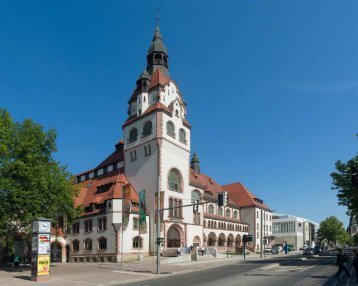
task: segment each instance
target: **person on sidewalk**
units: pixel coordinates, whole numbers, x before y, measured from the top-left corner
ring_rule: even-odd
[[[350,274],[348,270],[345,265],[347,263],[349,259],[347,255],[341,250],[343,249],[339,249],[339,253],[337,255],[337,262],[336,262],[338,266],[338,271],[336,275],[336,276],[338,279],[340,275],[342,271],[342,270],[346,273],[349,278],[350,276]]]
[[[204,244],[203,246],[202,244],[201,251],[201,255],[204,256],[205,250]]]
[[[356,278],[356,282],[358,282],[358,250],[356,249],[354,249],[354,256],[353,263],[353,267],[355,271]]]

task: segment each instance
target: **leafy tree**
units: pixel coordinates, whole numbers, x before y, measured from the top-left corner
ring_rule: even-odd
[[[334,216],[331,216],[321,222],[319,228],[318,233],[318,237],[322,239],[326,239],[329,242],[335,243],[337,242],[344,243],[347,241],[348,237],[347,238],[347,233],[344,228],[343,223]]]
[[[358,221],[358,186],[354,179],[352,175],[352,171],[358,169],[358,155],[357,155],[345,163],[339,160],[335,164],[336,172],[331,173],[333,187],[332,185],[332,190],[337,190],[338,204],[343,205],[347,207],[347,214],[352,216],[356,218],[356,221]],[[358,178],[356,176],[356,181]]]
[[[31,223],[33,219],[40,217],[51,218],[55,223],[61,217],[65,217],[70,221],[76,216],[80,210],[74,207],[74,199],[77,194],[77,190],[72,186],[70,173],[66,171],[65,167],[55,160],[53,156],[56,151],[56,131],[52,129],[45,131],[41,125],[37,124],[30,119],[27,119],[22,122],[14,122],[8,112],[4,109],[0,109],[0,245],[13,240],[14,235],[20,233],[29,234],[31,231]]]

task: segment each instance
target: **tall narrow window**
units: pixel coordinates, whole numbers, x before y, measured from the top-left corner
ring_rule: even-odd
[[[73,251],[79,251],[79,241],[78,240],[74,240],[73,243]]]
[[[102,231],[106,230],[106,223],[107,221],[106,217],[102,217],[98,219],[98,231]]]
[[[153,122],[149,121],[145,123],[143,127],[143,137],[147,136],[151,134],[152,134],[152,123]]]
[[[168,135],[172,137],[175,138],[174,128],[174,124],[170,121],[168,121],[166,125],[167,136]]]
[[[173,169],[169,172],[168,181],[168,187],[170,190],[177,191],[182,191],[181,181],[181,177],[178,171]]]
[[[173,206],[173,199],[171,198],[169,198],[169,216],[172,217],[173,217],[173,208],[172,210]]]
[[[92,220],[85,220],[85,232],[91,232],[92,230]]]
[[[208,213],[210,214],[214,214],[214,206],[210,204],[208,207]]]
[[[136,128],[132,128],[134,129],[131,129],[129,136],[129,143],[133,142],[137,140],[138,132]]]
[[[230,209],[227,209],[226,212],[226,217],[231,217],[231,213]]]
[[[98,241],[98,249],[101,250],[106,250],[107,248],[107,239],[105,238],[100,238]]]
[[[181,128],[179,131],[179,140],[180,142],[185,144],[187,143],[186,139],[186,135],[185,130]]]
[[[92,240],[90,239],[86,239],[84,243],[84,250],[90,251],[91,249],[92,251]]]

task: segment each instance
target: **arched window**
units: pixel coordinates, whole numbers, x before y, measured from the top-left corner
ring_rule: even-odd
[[[138,236],[134,238],[133,241],[133,248],[138,249],[138,248],[142,248],[142,238]]]
[[[130,143],[137,140],[138,132],[136,128],[132,128],[134,129],[131,129],[129,136],[129,143]]]
[[[73,246],[73,251],[79,251],[79,241],[77,240],[75,240],[72,242]]]
[[[231,213],[230,209],[227,209],[226,212],[226,217],[231,217]]]
[[[180,142],[185,144],[187,143],[186,138],[186,134],[184,129],[180,129],[179,132],[179,140]]]
[[[98,249],[101,250],[106,250],[107,248],[107,239],[105,238],[100,238],[98,241]]]
[[[172,137],[175,138],[174,128],[174,124],[170,121],[168,121],[166,125],[167,136],[168,135]]]
[[[145,123],[143,127],[143,137],[147,136],[151,134],[152,134],[152,123],[153,122],[149,121]]]
[[[198,191],[194,190],[193,192],[192,190],[191,196],[191,200],[192,204],[195,200],[199,200],[199,202],[201,198],[200,197],[200,193],[199,195]]]
[[[234,219],[238,219],[238,211],[235,210],[234,213]]]
[[[214,214],[214,206],[210,204],[208,207],[208,213],[210,214]]]
[[[220,207],[218,209],[218,215],[223,216],[223,209],[224,208]]]
[[[92,240],[90,239],[86,239],[84,243],[84,250],[88,250],[86,251],[92,250]]]
[[[180,240],[181,240],[179,231],[174,227],[172,227],[168,230],[167,235],[167,247],[180,247]]]
[[[168,188],[171,190],[178,191],[182,191],[181,181],[181,177],[178,171],[173,169],[171,170],[170,170],[168,178]]]

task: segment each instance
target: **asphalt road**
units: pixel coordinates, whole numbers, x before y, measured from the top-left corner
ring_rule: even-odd
[[[219,285],[232,286],[242,285],[249,286],[266,285],[271,286],[283,285],[306,286],[331,285],[334,280],[333,276],[337,270],[334,257],[318,257],[302,258],[300,255],[288,258],[281,258],[258,261],[236,262],[231,264],[189,273],[132,283],[121,285],[134,286],[175,286],[179,285],[202,286],[215,286]]]

